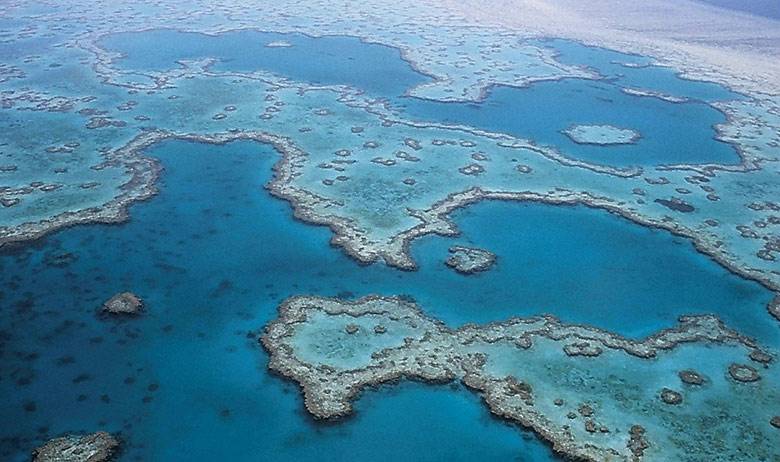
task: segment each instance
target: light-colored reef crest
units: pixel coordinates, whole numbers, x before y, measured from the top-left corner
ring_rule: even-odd
[[[780,295],[778,295],[768,304],[767,308],[770,314],[780,322]]]
[[[352,402],[363,388],[408,379],[442,383],[458,380],[481,395],[493,414],[531,429],[553,445],[556,451],[570,457],[591,460],[675,461],[778,460],[780,455],[775,424],[780,408],[780,379],[774,354],[728,328],[713,316],[682,316],[678,325],[642,340],[632,340],[590,327],[564,324],[552,317],[516,318],[503,322],[450,329],[440,322],[425,316],[415,304],[405,299],[371,296],[355,301],[303,296],[290,298],[279,307],[279,317],[267,326],[261,342],[270,353],[269,368],[301,385],[307,410],[318,419],[340,418],[352,412]]]

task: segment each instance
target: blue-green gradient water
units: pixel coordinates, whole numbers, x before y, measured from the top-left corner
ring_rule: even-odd
[[[26,461],[31,448],[66,431],[118,430],[127,443],[120,460],[300,460],[311,458],[330,460],[503,460],[552,461],[548,447],[521,430],[492,419],[477,397],[460,388],[405,385],[368,393],[358,402],[356,415],[339,424],[317,424],[306,415],[296,386],[266,372],[267,355],[256,343],[261,328],[276,315],[277,303],[292,294],[352,297],[371,293],[410,294],[431,314],[453,325],[549,312],[567,321],[587,323],[631,335],[643,335],[672,324],[681,313],[714,312],[748,333],[767,338],[777,334],[771,329],[762,330],[768,293],[754,283],[735,277],[695,251],[689,243],[590,208],[485,202],[456,214],[465,234],[459,239],[426,238],[412,246],[421,270],[407,273],[380,265],[362,267],[328,244],[330,231],[294,221],[288,204],[272,197],[263,189],[279,156],[270,147],[246,141],[217,146],[168,141],[149,152],[166,166],[158,197],[133,206],[128,224],[73,227],[0,256],[1,343],[0,393],[5,398],[0,413],[0,459]],[[481,245],[500,255],[494,270],[475,277],[462,276],[445,267],[446,247],[455,242]],[[97,318],[96,311],[109,296],[129,289],[145,299],[149,312],[141,318],[120,322]]]

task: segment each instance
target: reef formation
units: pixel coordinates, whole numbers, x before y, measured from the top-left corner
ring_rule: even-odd
[[[780,396],[775,355],[730,329],[713,316],[682,316],[678,325],[641,340],[632,340],[590,327],[564,324],[552,317],[518,318],[485,325],[467,325],[454,330],[424,315],[415,304],[405,299],[370,296],[354,301],[302,296],[289,299],[279,307],[279,317],[267,326],[261,339],[270,356],[269,368],[301,385],[306,409],[319,420],[343,417],[352,412],[352,402],[365,387],[387,384],[404,378],[439,384],[458,380],[481,395],[492,414],[535,431],[560,453],[572,458],[595,461],[614,460],[773,460],[780,457],[780,447],[771,442],[777,439],[776,418]]]
[[[82,435],[69,435],[53,439],[33,451],[32,462],[106,462],[112,459],[120,444],[116,438],[107,432],[100,431],[95,433]]]
[[[768,304],[767,308],[770,314],[780,322],[780,295],[778,295]]]
[[[42,5],[16,0],[0,4],[4,57],[0,75],[0,246],[35,239],[62,227],[90,223],[120,223],[129,217],[128,206],[155,195],[162,168],[147,152],[153,145],[172,138],[219,144],[241,139],[271,144],[280,156],[268,191],[290,203],[298,219],[332,229],[332,242],[362,264],[378,261],[410,271],[417,267],[409,251],[412,241],[424,235],[456,236],[459,230],[450,217],[453,211],[487,199],[587,205],[690,239],[697,249],[733,272],[780,293],[780,202],[780,95],[776,53],[753,53],[723,45],[714,13],[685,1],[670,8],[687,12],[670,19],[698,17],[703,37],[662,37],[675,27],[655,28],[647,34],[622,31],[621,2],[556,2],[557,20],[544,20],[546,0],[499,2],[488,9],[478,2],[419,1],[383,2],[280,1],[254,9],[243,0],[162,5],[122,1],[93,3],[80,0]],[[449,329],[401,299],[368,298],[355,303],[303,297],[288,300],[262,340],[272,354],[271,368],[303,384],[308,409],[321,419],[346,415],[360,388],[404,377],[436,381],[460,380],[481,394],[494,414],[534,429],[561,453],[586,459],[717,460],[734,456],[766,461],[778,458],[776,447],[766,447],[780,425],[774,355],[707,316],[684,317],[679,326],[639,342],[591,328],[563,324],[551,317],[516,319],[497,324]],[[259,27],[287,36],[262,45],[279,52],[298,50],[297,37],[345,36],[392,48],[423,80],[402,90],[403,96],[448,103],[481,103],[495,86],[522,87],[569,78],[607,85],[644,102],[703,103],[724,115],[711,134],[734,148],[737,163],[604,165],[579,158],[572,152],[524,138],[463,125],[413,120],[370,91],[346,84],[322,84],[264,69],[230,69],[216,56],[175,59],[167,69],[136,67],[104,42],[119,33],[143,35],[165,27],[214,38]],[[614,83],[584,63],[568,63],[551,42],[538,39],[552,36],[569,37],[586,43],[649,56],[616,55],[613,63],[625,69],[671,67],[685,77],[719,83],[743,93],[720,99],[631,83]],[[639,132],[607,125],[578,125],[566,132],[582,149],[636,142]],[[489,268],[496,259],[479,249],[453,248],[450,266],[468,273]],[[727,25],[734,43],[747,43],[744,33],[776,37],[776,25],[734,16]],[[105,305],[107,312],[135,312],[143,306],[133,294],[122,294]],[[52,253],[51,264],[66,267],[77,257]],[[701,409],[725,417],[722,422],[694,418]],[[591,10],[606,27],[594,27],[582,9]],[[777,298],[766,308],[780,321]],[[641,6],[657,18],[655,0]],[[69,448],[82,440],[75,437],[57,442]],[[675,23],[677,32],[688,32],[689,24]],[[519,12],[496,18],[495,11]]]
[[[616,127],[611,125],[573,125],[562,132],[566,135],[574,142],[580,144],[589,144],[601,146],[605,146],[636,143],[641,137],[640,133],[632,129]]]
[[[458,272],[464,274],[472,274],[490,269],[496,263],[496,255],[488,251],[483,249],[460,246],[454,246],[449,249],[450,257],[445,261],[446,265],[454,269]]]
[[[136,295],[130,292],[124,292],[115,295],[104,303],[102,307],[102,312],[107,314],[116,315],[138,315],[143,311],[144,307],[143,301]]]

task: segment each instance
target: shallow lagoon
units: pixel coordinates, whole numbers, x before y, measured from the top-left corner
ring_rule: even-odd
[[[493,87],[483,104],[446,103],[408,98],[400,99],[399,103],[407,117],[467,125],[530,139],[540,144],[556,147],[565,155],[597,164],[618,166],[716,162],[730,164],[740,162],[737,153],[731,145],[716,140],[715,125],[727,122],[724,114],[706,103],[744,98],[719,85],[679,78],[672,69],[651,65],[649,59],[582,45],[565,39],[533,42],[554,48],[558,54],[557,59],[565,64],[587,66],[606,79],[598,81],[571,79],[535,83],[526,88]],[[641,137],[635,144],[618,146],[590,146],[575,143],[562,132],[570,126],[587,124],[614,126],[638,131]],[[640,97],[623,93],[622,88],[640,88],[690,100],[683,103],[675,103],[652,97]],[[625,64],[640,66],[629,68]]]
[[[217,62],[211,67],[215,71],[242,72],[247,73],[264,70],[292,79],[316,85],[348,85],[376,95],[401,95],[409,88],[430,80],[427,76],[414,71],[409,64],[402,60],[398,49],[382,45],[365,43],[355,37],[339,36],[327,36],[316,38],[301,34],[287,34],[247,30],[232,31],[215,35],[162,29],[140,32],[114,34],[104,37],[99,44],[109,50],[121,52],[123,56],[116,63],[121,69],[162,72],[177,67],[176,61],[216,58]],[[166,43],[166,47],[159,47],[158,43]]]
[[[677,315],[707,308],[763,337],[776,333],[762,306],[770,295],[756,284],[737,278],[693,250],[689,243],[596,210],[489,202],[460,211],[455,217],[465,232],[460,239],[425,238],[412,247],[422,269],[404,273],[379,264],[363,268],[329,245],[330,231],[293,221],[288,204],[271,197],[262,189],[278,156],[268,147],[246,142],[215,146],[170,141],[150,151],[166,166],[159,197],[132,207],[130,222],[119,226],[83,226],[63,231],[0,257],[3,335],[0,392],[11,399],[2,409],[1,421],[18,423],[2,429],[2,455],[9,460],[26,460],[30,449],[46,438],[66,431],[121,430],[129,444],[122,460],[162,460],[186,454],[195,459],[226,457],[237,460],[272,451],[280,460],[299,460],[309,455],[334,459],[360,457],[395,460],[429,454],[431,459],[551,460],[550,452],[542,443],[490,417],[477,398],[462,390],[408,384],[369,393],[358,404],[358,415],[339,425],[316,425],[305,415],[296,387],[266,373],[265,354],[255,341],[259,329],[276,315],[277,303],[291,294],[358,296],[368,293],[411,294],[430,313],[453,325],[549,311],[571,322],[585,322],[631,335],[642,335],[672,324]],[[477,277],[460,276],[443,265],[447,247],[456,242],[481,245],[500,255],[497,267]],[[147,300],[148,314],[140,319],[117,323],[96,318],[96,309],[106,298],[121,290],[132,290]],[[65,254],[72,254],[59,267],[45,262]]]
[[[442,102],[402,96],[411,88],[432,79],[412,69],[396,48],[363,42],[355,37],[338,36],[312,37],[300,34],[286,34],[241,30],[214,35],[168,30],[153,30],[109,35],[102,39],[101,46],[123,54],[114,64],[124,71],[159,72],[175,68],[179,59],[217,58],[214,71],[247,72],[265,70],[297,81],[333,85],[347,85],[365,90],[368,95],[385,98],[406,117],[414,120],[460,124],[530,139],[538,143],[555,147],[567,156],[595,163],[616,166],[691,163],[739,163],[739,156],[731,145],[716,140],[715,125],[726,122],[724,114],[706,103],[743,97],[715,84],[682,79],[670,69],[651,65],[648,59],[562,40],[532,41],[536,45],[555,48],[561,63],[590,67],[605,80],[566,79],[562,81],[537,82],[526,88],[493,87],[482,104]],[[575,124],[611,125],[638,131],[641,137],[636,144],[617,146],[586,146],[574,142],[561,132]],[[627,95],[622,88],[638,88],[691,99],[683,103],[674,103],[657,98]],[[272,42],[286,42],[290,47],[267,47]],[[171,43],[170,47],[157,47],[156,43]]]

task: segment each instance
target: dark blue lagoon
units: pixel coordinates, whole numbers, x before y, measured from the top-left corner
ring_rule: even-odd
[[[471,321],[486,322],[521,314],[551,313],[566,321],[594,325],[628,336],[639,338],[666,328],[681,314],[715,313],[730,325],[771,344],[780,343],[780,329],[766,318],[765,307],[772,297],[771,293],[758,284],[737,277],[695,250],[690,242],[661,230],[645,228],[604,211],[578,206],[553,206],[535,203],[518,203],[489,201],[456,212],[454,217],[463,234],[457,239],[424,238],[415,248],[415,255],[423,267],[421,273],[437,279],[437,287],[463,286],[456,303],[447,303],[447,312],[439,313],[441,294],[430,295],[430,311],[454,324]],[[439,264],[447,254],[447,248],[455,244],[484,248],[498,255],[498,263],[490,272],[467,278],[455,275]]]
[[[33,244],[6,251],[0,259],[1,340],[0,391],[5,398],[0,417],[3,424],[0,442],[3,460],[28,460],[30,450],[48,438],[66,432],[100,428],[120,433],[127,443],[121,460],[255,460],[258,454],[273,454],[279,460],[327,459],[418,460],[553,460],[547,445],[491,417],[477,398],[460,387],[405,385],[367,393],[357,404],[357,414],[338,425],[314,423],[304,411],[297,386],[267,373],[267,357],[256,341],[263,326],[275,317],[278,302],[295,293],[351,298],[371,293],[412,295],[428,313],[454,325],[550,312],[566,321],[587,323],[637,337],[671,325],[680,313],[712,312],[749,334],[776,345],[776,327],[767,323],[764,306],[771,295],[754,283],[732,275],[694,250],[690,243],[658,231],[649,230],[599,210],[530,204],[484,203],[456,213],[464,235],[458,239],[425,238],[412,249],[422,268],[416,272],[402,272],[380,265],[362,267],[328,244],[331,231],[294,221],[288,204],[271,197],[263,189],[279,156],[269,147],[243,141],[220,146],[167,141],[149,152],[165,165],[159,197],[133,207],[127,224],[84,226],[58,232]],[[460,276],[443,265],[447,247],[456,242],[477,245],[499,254],[498,265],[489,272],[473,277]],[[100,304],[117,292],[130,290],[144,298],[149,312],[138,319],[116,322],[95,316]]]

